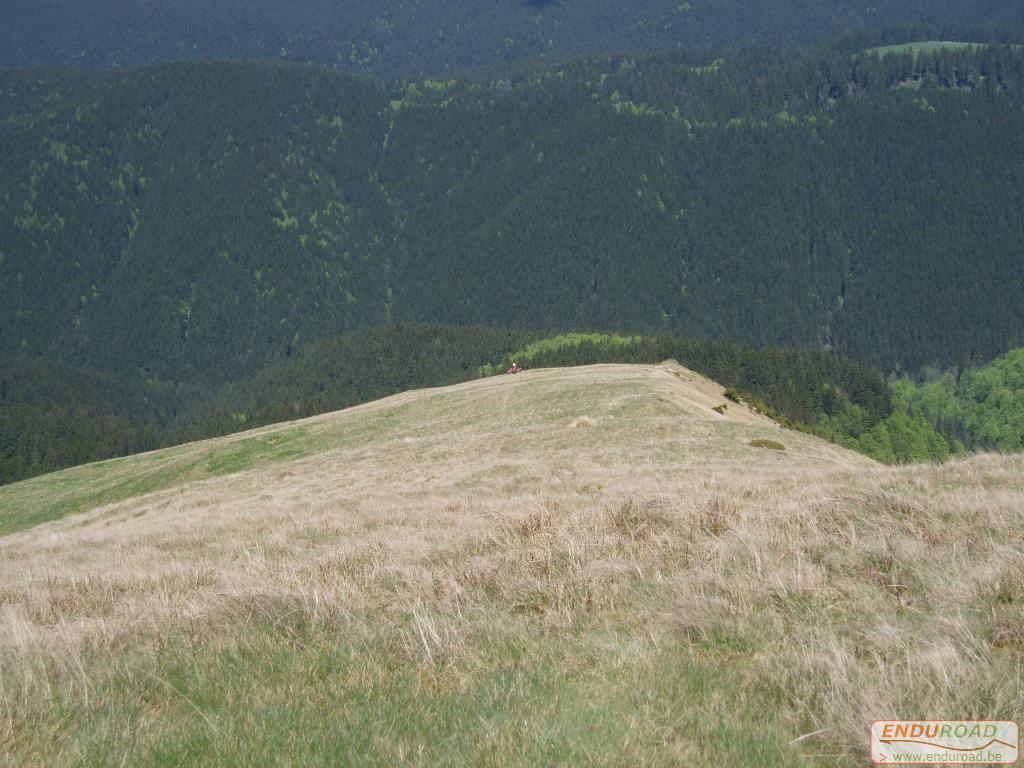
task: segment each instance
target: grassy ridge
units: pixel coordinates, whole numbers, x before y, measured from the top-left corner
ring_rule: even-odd
[[[0,482],[10,482],[76,464],[231,433],[341,409],[411,389],[452,384],[503,370],[511,358],[554,367],[602,362],[661,362],[672,357],[708,376],[743,389],[749,399],[808,429],[823,413],[852,404],[862,407],[864,427],[868,430],[892,410],[883,377],[863,365],[839,361],[826,353],[796,350],[763,352],[728,342],[577,333],[540,338],[543,334],[497,328],[402,324],[368,328],[297,349],[293,356],[211,392],[196,387],[176,388],[153,381],[122,380],[40,360],[15,360],[0,379]],[[124,427],[116,439],[109,437],[108,421]]]
[[[577,333],[541,338],[528,332],[444,326],[386,326],[348,334],[299,350],[293,359],[268,366],[252,377],[234,382],[196,402],[184,394],[145,384],[126,386],[103,403],[109,388],[81,385],[80,378],[91,384],[94,379],[68,366],[58,367],[63,384],[54,393],[48,379],[54,368],[43,361],[20,361],[12,367],[6,397],[15,404],[20,392],[33,392],[29,406],[0,403],[0,480],[10,482],[77,464],[183,443],[337,410],[418,387],[439,386],[503,372],[513,359],[531,366],[568,366],[604,362],[657,363],[676,358],[689,367],[742,392],[742,398],[790,426],[810,431],[888,463],[945,459],[951,454],[945,438],[908,405],[894,414],[890,394],[880,374],[857,364],[838,360],[828,353],[796,350],[754,350],[743,345],[703,340]],[[117,439],[109,438],[105,425],[123,411],[143,411],[138,420],[126,423]],[[78,418],[71,419],[64,412],[77,404]]]
[[[561,335],[532,343],[508,356],[502,363],[481,368],[483,375],[504,371],[512,361],[543,366],[576,365],[603,362],[661,362],[672,358],[730,387],[725,396],[736,402],[748,402],[785,425],[813,433],[887,464],[945,460],[964,448],[950,433],[942,434],[917,405],[901,398],[894,408],[890,392],[881,377],[871,371],[819,352],[792,350],[754,350],[743,346],[683,339],[574,333]]]
[[[0,485],[71,466],[198,440],[345,408],[411,389],[450,384],[474,378],[482,361],[494,359],[537,335],[497,328],[476,328],[434,325],[404,325],[369,328],[298,348],[293,356],[216,389],[195,386],[175,386],[154,378],[119,377],[54,362],[45,358],[0,360]]]
[[[294,458],[296,453],[276,450],[277,444],[249,437],[236,446],[227,447],[213,455],[205,456],[188,447],[89,464],[7,486],[2,496],[4,513],[0,518],[0,534],[6,534],[128,498],[188,482],[248,468],[254,462],[266,463],[274,461],[275,457]],[[279,437],[288,445],[291,434]]]
[[[373,415],[343,421],[333,429],[313,428],[306,423],[286,424],[214,440],[188,444],[143,454],[84,465],[0,488],[0,536],[90,509],[119,502],[132,497],[207,479],[303,458],[359,439],[364,441],[401,414],[402,406],[382,404],[375,407]]]

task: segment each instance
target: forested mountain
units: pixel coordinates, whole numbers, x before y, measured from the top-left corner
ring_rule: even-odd
[[[754,51],[709,64],[674,55],[577,59],[438,81],[381,83],[296,64],[183,63],[99,73],[5,72],[0,77],[0,355],[39,356],[145,381],[214,386],[289,355],[304,344],[381,321],[447,322],[709,336],[763,345],[824,346],[886,370],[970,364],[1024,343],[1024,48],[1004,45],[852,57],[835,48],[782,54]]]
[[[48,0],[8,0],[0,33],[0,67],[51,66],[107,67],[192,58],[260,58],[310,62],[367,74],[421,76],[539,56],[616,51],[652,51],[674,49],[719,49],[748,43],[789,44],[825,40],[851,30],[906,24],[929,25],[944,40],[956,33],[949,25],[1024,24],[1024,7],[1004,0],[749,0],[638,0],[632,3],[586,0],[403,0],[396,2],[309,0],[302,2],[219,0],[94,0],[87,4]]]

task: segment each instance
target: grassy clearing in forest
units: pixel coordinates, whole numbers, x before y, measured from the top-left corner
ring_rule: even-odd
[[[935,41],[919,41],[882,46],[870,49],[866,53],[875,53],[882,57],[889,54],[913,53],[915,57],[923,53],[931,53],[942,50],[956,51],[985,44],[962,42]]]

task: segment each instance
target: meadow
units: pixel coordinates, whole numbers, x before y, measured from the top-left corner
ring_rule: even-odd
[[[10,765],[680,765],[860,765],[867,761],[868,724],[877,718],[1022,718],[1024,629],[1024,457],[982,454],[937,465],[887,467],[806,434],[789,431],[725,397],[725,389],[673,363],[654,366],[605,365],[532,372],[405,394],[313,419],[70,470],[0,489],[0,751]]]

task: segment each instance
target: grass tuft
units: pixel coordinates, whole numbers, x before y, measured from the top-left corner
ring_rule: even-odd
[[[750,441],[750,446],[757,448],[763,448],[778,451],[785,451],[786,449],[785,445],[777,441],[763,438],[756,438]]]

